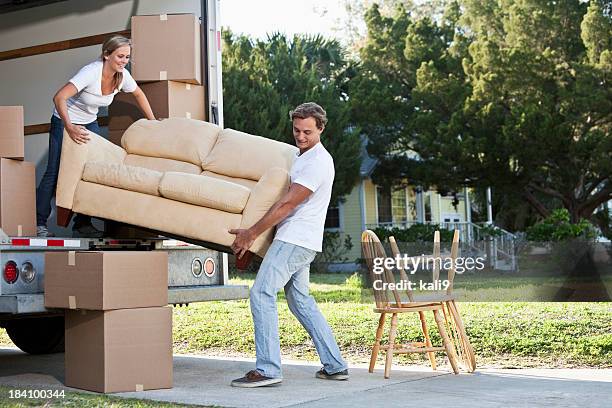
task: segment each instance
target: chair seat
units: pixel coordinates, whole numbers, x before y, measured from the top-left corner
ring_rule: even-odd
[[[251,192],[247,187],[238,184],[212,177],[175,172],[165,172],[159,186],[159,191],[162,196],[166,198],[187,203],[238,214],[242,213],[245,207]]]
[[[164,173],[141,167],[132,166],[115,163],[93,162],[86,163],[83,171],[82,180],[89,182],[151,195],[159,196],[158,187]]]

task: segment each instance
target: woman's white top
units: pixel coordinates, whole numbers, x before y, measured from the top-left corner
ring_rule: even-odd
[[[67,100],[68,115],[73,124],[86,124],[96,121],[99,107],[105,107],[111,104],[115,94],[119,92],[115,88],[112,93],[107,95],[102,95],[101,85],[102,79],[103,61],[97,60],[80,69],[78,73],[68,81],[77,88],[77,94]],[[123,81],[118,88],[124,92],[133,92],[137,89],[137,84],[127,69],[123,69]],[[60,118],[59,113],[54,109],[53,115]]]

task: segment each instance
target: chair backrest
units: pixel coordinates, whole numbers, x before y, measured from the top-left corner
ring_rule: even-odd
[[[440,278],[440,269],[442,264],[446,265],[445,260],[450,258],[450,266],[447,277],[449,285],[446,291],[449,296],[452,292],[456,266],[456,260],[458,256],[459,240],[460,235],[459,230],[455,230],[454,233],[451,248],[450,256],[441,258],[440,232],[435,230],[434,235],[433,251],[431,257],[433,260],[432,274],[433,282],[437,282]],[[402,256],[397,243],[394,237],[390,235],[389,240],[390,246],[394,257]],[[399,268],[400,274],[402,280],[409,281],[409,276],[403,268]],[[406,291],[409,300],[414,302],[414,295],[412,290],[407,286]]]
[[[388,306],[399,306],[401,302],[400,294],[396,288],[389,289],[388,285],[391,283],[396,284],[393,274],[393,270],[386,267],[384,262],[387,258],[383,245],[375,233],[371,230],[367,230],[362,233],[362,254],[366,262],[371,283],[373,284],[373,290],[376,306],[380,308]],[[389,300],[390,298],[389,293],[395,302]],[[375,285],[376,281],[381,281]]]
[[[394,237],[390,236],[388,239],[392,253],[394,257],[401,256],[400,250]],[[404,269],[400,267],[399,270],[401,279],[407,282],[410,282],[409,276]],[[408,297],[409,301],[414,301],[413,291],[408,285],[405,290]]]

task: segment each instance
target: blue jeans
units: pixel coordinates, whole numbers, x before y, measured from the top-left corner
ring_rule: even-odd
[[[46,170],[40,182],[36,192],[36,201],[37,225],[42,226],[46,226],[51,212],[51,200],[55,195],[60,164],[64,126],[63,121],[52,114],[49,136],[49,142],[48,161]],[[81,225],[91,223],[91,217],[78,214],[74,218],[75,225]],[[100,129],[96,121],[82,126],[93,132],[99,134]]]
[[[277,294],[283,287],[289,308],[311,337],[327,374],[333,374],[347,369],[347,365],[343,359],[331,329],[318,308],[314,298],[309,295],[309,268],[316,255],[316,251],[274,239],[263,260],[250,293],[250,305],[255,329],[256,369],[265,376],[273,378],[282,378],[279,331],[278,331]]]

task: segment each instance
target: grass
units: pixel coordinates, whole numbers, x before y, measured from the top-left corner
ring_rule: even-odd
[[[65,392],[64,397],[51,398],[47,399],[37,398],[10,398],[10,391],[16,389],[3,386],[0,386],[0,406],[10,408],[43,407],[65,407],[88,408],[108,407],[111,408],[117,407],[128,408],[150,408],[148,407],[163,408],[196,407],[191,405],[149,401],[140,399],[126,398],[79,392]],[[20,388],[20,390],[24,390],[28,388]]]
[[[476,351],[479,366],[510,367],[612,367],[612,303],[465,302],[461,302],[459,306],[470,339]],[[253,329],[248,300],[201,303],[174,309],[174,353],[254,357]],[[372,310],[372,303],[365,299],[357,277],[344,274],[312,274],[311,279],[311,292],[331,325],[345,357],[350,363],[363,363],[369,360],[370,346],[373,342],[378,316]],[[316,361],[318,356],[309,337],[288,309],[282,291],[278,299],[279,325],[283,355],[289,358]],[[422,340],[417,316],[402,316],[398,333],[399,341]],[[426,364],[426,356],[419,355],[399,356],[397,364]],[[236,274],[231,281],[235,284],[252,284],[254,274]],[[491,290],[491,296],[495,296],[496,282],[493,278],[488,288],[482,283],[472,284],[480,290]],[[541,282],[524,281],[516,291],[521,292],[537,286]],[[0,344],[11,344],[4,331],[0,331]],[[436,327],[433,318],[429,315],[429,327]],[[433,341],[438,341],[437,330],[432,330]]]

